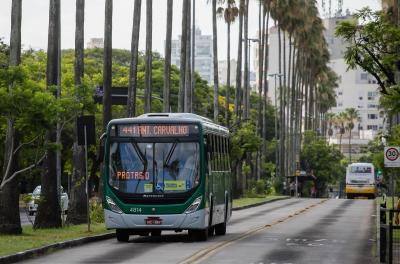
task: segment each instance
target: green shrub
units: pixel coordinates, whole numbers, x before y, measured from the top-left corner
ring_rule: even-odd
[[[96,223],[104,223],[104,214],[101,202],[92,199],[91,201],[90,199],[90,216],[91,222]]]

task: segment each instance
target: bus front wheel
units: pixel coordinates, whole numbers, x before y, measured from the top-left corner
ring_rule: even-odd
[[[117,229],[116,232],[117,241],[120,242],[128,242],[129,240],[129,233],[125,230],[121,229]]]
[[[206,229],[192,229],[188,230],[189,234],[189,238],[193,241],[207,241],[209,235],[209,231],[207,227]]]

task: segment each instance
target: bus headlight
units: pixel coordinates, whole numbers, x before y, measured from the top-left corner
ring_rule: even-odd
[[[185,210],[185,214],[189,214],[195,212],[198,208],[200,205],[202,200],[202,196],[199,196],[199,197],[195,199],[191,205]]]
[[[106,200],[108,205],[111,210],[112,211],[119,214],[122,214],[123,212],[110,197],[106,196]]]

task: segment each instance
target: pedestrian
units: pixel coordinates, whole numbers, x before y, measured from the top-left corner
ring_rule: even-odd
[[[295,196],[295,186],[296,188],[295,183],[293,180],[290,184],[290,196],[293,197]]]

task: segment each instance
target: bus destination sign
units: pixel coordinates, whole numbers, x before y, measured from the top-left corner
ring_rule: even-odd
[[[160,124],[131,124],[127,125],[118,125],[118,135],[124,137],[187,137],[191,134],[196,134],[198,133],[196,125],[190,125]]]

